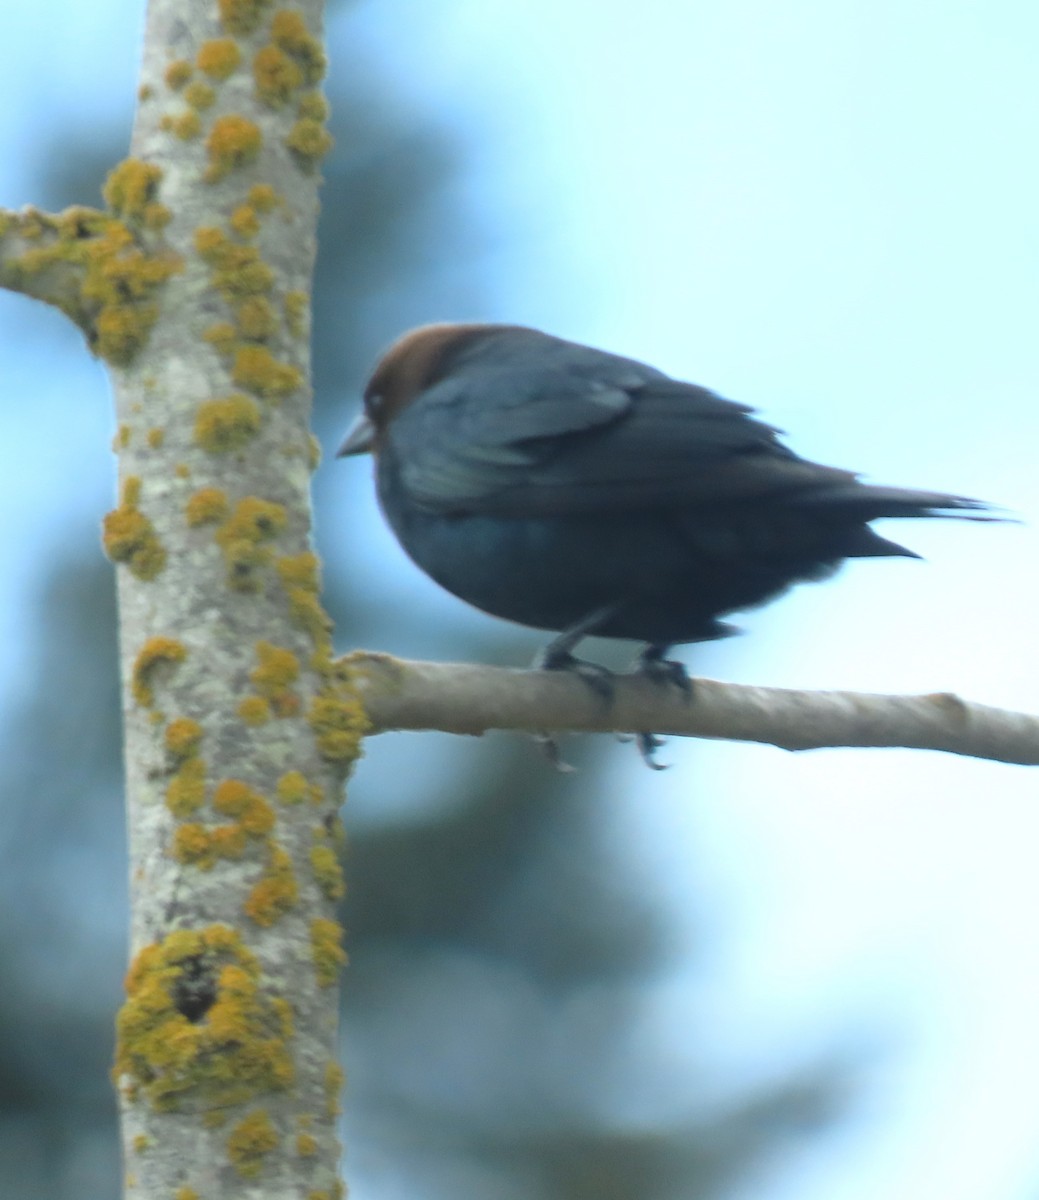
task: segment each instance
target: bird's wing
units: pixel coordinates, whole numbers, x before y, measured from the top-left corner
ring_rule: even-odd
[[[432,511],[515,517],[628,511],[678,505],[707,505],[850,482],[854,474],[813,464],[797,457],[778,441],[776,429],[748,415],[754,410],[722,398],[704,388],[674,381],[646,368],[612,372],[613,379],[567,371],[540,377],[522,369],[470,370],[447,378],[422,394],[391,426],[387,450],[395,458],[403,487],[411,500]]]

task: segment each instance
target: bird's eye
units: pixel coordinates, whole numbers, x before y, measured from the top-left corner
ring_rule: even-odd
[[[363,402],[366,415],[371,419],[377,420],[382,412],[384,402],[382,395],[376,392],[365,393],[363,398]]]

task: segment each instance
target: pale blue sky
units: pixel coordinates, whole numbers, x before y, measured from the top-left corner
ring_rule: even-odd
[[[472,314],[530,323],[640,358],[762,408],[801,452],[891,482],[982,495],[1024,515],[1024,526],[915,525],[898,533],[929,560],[858,563],[827,588],[808,588],[741,622],[752,635],[703,650],[695,666],[709,675],[775,685],[929,691],[948,688],[993,704],[1036,709],[1038,358],[1034,349],[1039,297],[1039,183],[1034,146],[1039,104],[1039,8],[1028,3],[828,0],[596,3],[374,0],[332,22],[333,67],[340,38],[395,60],[404,87],[459,129],[471,154],[464,186],[507,233],[492,257],[493,313]],[[735,1096],[880,1016],[891,1040],[866,1068],[844,1124],[765,1163],[738,1200],[1033,1200],[1039,1193],[1039,967],[1038,776],[1023,769],[909,752],[826,752],[793,757],[763,748],[674,743],[665,752],[674,769],[652,778],[617,751],[619,819],[660,870],[661,890],[699,914],[705,892],[727,923],[705,986],[702,958],[647,994],[617,1127],[681,1119],[704,1099],[682,1094],[680,1070],[668,1098],[638,1086],[663,1062],[714,1067],[719,1095]],[[43,370],[32,354],[52,316],[0,296],[4,512],[19,514],[0,543],[5,592],[0,609],[0,695],[18,683],[19,632],[41,548],[64,516],[69,487],[102,512],[111,482],[103,446],[111,424],[102,372],[86,367],[72,332]],[[34,107],[48,106],[55,79],[76,96],[84,125],[122,113],[134,84],[137,5],[124,0],[20,6],[6,17],[0,114],[0,203],[23,204]],[[370,551],[388,556],[390,587],[421,588],[387,534],[376,529]],[[64,403],[69,385],[83,393],[74,413]],[[356,1200],[383,1200],[360,1179]]]

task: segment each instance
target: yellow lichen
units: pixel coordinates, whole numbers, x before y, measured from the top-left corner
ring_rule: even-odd
[[[188,758],[196,753],[203,737],[203,728],[198,722],[190,718],[178,717],[170,721],[166,728],[164,738],[166,750],[172,758],[179,761]]]
[[[326,1064],[325,1072],[326,1114],[332,1119],[340,1113],[339,1096],[345,1081],[343,1069],[337,1061],[331,1060]]]
[[[263,927],[270,927],[295,905],[298,899],[298,886],[289,855],[280,847],[272,846],[270,861],[263,876],[254,886],[243,907],[246,914],[257,924]]]
[[[171,779],[166,792],[166,804],[171,813],[180,820],[189,816],[201,807],[205,799],[205,763],[200,757],[189,757]]]
[[[305,291],[299,290],[291,290],[284,295],[283,302],[287,325],[292,336],[301,337],[307,336],[308,332],[309,299]]]
[[[133,1150],[137,1153],[141,1153],[148,1148],[150,1144],[150,1140],[146,1134],[138,1134],[134,1136],[132,1143]]]
[[[304,84],[304,68],[281,48],[273,43],[258,50],[253,63],[253,73],[257,93],[265,102],[273,107],[286,103],[293,93]]]
[[[214,487],[205,487],[196,491],[187,501],[185,507],[186,520],[189,526],[194,527],[223,520],[227,514],[229,505],[226,493],[221,489]]]
[[[186,660],[187,650],[181,642],[168,637],[154,636],[146,641],[137,655],[132,672],[131,691],[136,702],[143,707],[151,707],[154,701],[153,687],[158,673],[162,667],[171,668]]]
[[[237,331],[234,325],[226,321],[213,323],[202,332],[202,339],[212,345],[220,354],[227,355],[231,353],[237,340]]]
[[[255,651],[260,664],[250,672],[250,678],[254,686],[261,695],[271,698],[290,686],[300,677],[300,664],[295,654],[288,650],[264,641],[256,642]]]
[[[254,497],[244,497],[237,505],[234,511],[216,532],[215,538],[223,553],[228,567],[229,584],[233,589],[241,591],[257,591],[260,585],[256,570],[268,563],[273,555],[265,544],[284,528],[287,516],[283,506]]]
[[[163,172],[159,166],[133,158],[127,158],[109,172],[102,191],[105,202],[115,214],[129,221],[138,221],[142,219],[146,205],[155,200]]]
[[[211,86],[201,81],[195,81],[186,87],[184,91],[184,101],[197,111],[205,111],[215,103],[216,97],[216,90]]]
[[[258,157],[262,144],[262,132],[256,123],[238,114],[225,114],[214,121],[206,142],[209,165],[204,177],[207,182],[216,182],[227,176],[230,172],[253,162]]]
[[[315,169],[319,162],[333,147],[335,141],[322,122],[304,116],[296,121],[285,139],[285,145],[293,154],[298,164],[305,170],[309,171]]]
[[[193,1188],[186,1186],[180,1186],[175,1193],[175,1200],[200,1200],[199,1193]]]
[[[271,0],[218,0],[218,7],[221,24],[227,32],[234,34],[249,34],[257,28]]]
[[[271,24],[271,38],[273,43],[293,59],[298,65],[302,73],[304,82],[312,86],[320,81],[326,71],[327,61],[321,41],[309,32],[303,17],[297,10],[283,9],[274,14]]]
[[[275,822],[274,811],[262,795],[240,780],[227,779],[218,784],[213,793],[213,806],[220,814],[236,818],[238,823],[247,834],[254,837],[263,836],[270,832]]]
[[[164,76],[167,86],[173,90],[180,90],[192,76],[193,68],[188,60],[178,59],[170,63],[165,70]]]
[[[309,858],[313,872],[319,887],[328,900],[335,902],[345,895],[345,883],[341,866],[334,850],[325,844],[312,847]]]
[[[13,281],[63,267],[76,267],[80,273],[80,284],[56,303],[86,331],[92,350],[112,364],[127,365],[146,340],[160,312],[155,299],[162,284],[183,267],[180,259],[168,251],[147,252],[139,246],[131,225],[148,224],[158,209],[153,208],[158,168],[131,158],[113,170],[105,187],[106,197],[120,216],[76,206],[54,217],[32,212],[19,216],[19,232],[30,241],[35,232],[41,243],[8,260],[8,272]]]
[[[298,98],[296,112],[299,117],[304,117],[325,123],[330,115],[330,106],[325,96],[320,91],[311,91],[303,94]]]
[[[257,726],[267,723],[272,718],[271,707],[268,701],[260,696],[247,696],[240,701],[236,710],[239,717],[246,725]]]
[[[153,427],[147,431],[146,439],[149,447],[156,450],[162,446],[165,438],[165,431],[157,427]]]
[[[203,73],[216,80],[224,80],[230,76],[238,66],[241,60],[241,52],[235,40],[228,38],[220,38],[203,42],[196,57],[197,66]]]
[[[183,141],[191,141],[200,135],[202,128],[201,120],[197,111],[192,108],[177,115],[167,114],[160,120],[160,128]]]
[[[206,451],[213,454],[225,453],[240,448],[251,440],[259,430],[263,417],[255,401],[246,395],[235,393],[225,397],[204,402],[198,407],[194,429],[194,440]]]
[[[182,479],[186,479],[190,477],[191,471],[187,464],[182,462],[176,464],[173,469],[173,472],[176,478]]]
[[[338,922],[324,918],[316,918],[310,922],[310,934],[312,958],[318,984],[323,987],[332,985],[336,982],[339,972],[347,961],[347,956],[342,947],[342,927]]]
[[[361,741],[368,728],[368,722],[362,705],[357,697],[346,694],[325,694],[314,697],[308,713],[308,721],[315,734],[319,753],[327,760],[342,763],[348,763],[359,757]]]
[[[271,212],[281,203],[281,199],[277,191],[270,184],[258,183],[250,187],[247,198],[249,203],[258,213],[265,214]]]
[[[118,452],[118,450],[128,448],[132,441],[132,428],[128,425],[124,423],[119,426],[116,434],[113,440],[113,450]]]
[[[309,797],[311,785],[307,781],[305,776],[297,770],[292,770],[282,775],[277,782],[275,794],[278,800],[283,804],[290,805],[301,803]]]
[[[303,385],[303,376],[299,369],[276,359],[264,346],[247,346],[239,349],[235,355],[232,376],[236,384],[267,399],[280,400]]]
[[[280,1010],[261,988],[259,964],[237,934],[227,926],[215,925],[201,930],[172,932],[164,941],[149,945],[136,955],[126,979],[127,1001],[119,1015],[115,1074],[129,1080],[158,1111],[214,1109],[245,1103],[290,1085],[295,1075]]]
[[[279,322],[275,309],[267,298],[262,296],[256,296],[245,299],[236,309],[235,314],[238,328],[243,337],[256,341],[266,340],[277,332]]]
[[[134,575],[143,580],[153,580],[166,564],[166,553],[150,520],[139,511],[140,481],[138,477],[128,477],[124,484],[121,505],[104,516],[103,545],[109,557],[115,562],[126,563]]]
[[[229,223],[232,229],[242,237],[249,238],[256,236],[260,229],[260,221],[255,208],[248,204],[242,204],[235,208],[231,215]]]
[[[274,274],[271,268],[263,262],[255,247],[235,243],[220,229],[210,226],[202,226],[196,230],[194,242],[197,252],[213,269],[213,283],[224,299],[231,303],[239,301],[245,297],[266,294],[273,288]]]
[[[236,1125],[229,1135],[227,1145],[229,1159],[239,1174],[245,1178],[256,1178],[261,1174],[265,1157],[279,1145],[280,1138],[265,1111],[259,1110],[246,1117]]]
[[[314,1156],[318,1153],[319,1145],[317,1139],[312,1135],[306,1132],[297,1134],[296,1143],[296,1151],[299,1156],[304,1157]]]

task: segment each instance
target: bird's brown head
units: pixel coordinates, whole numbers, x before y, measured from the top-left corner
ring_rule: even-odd
[[[435,323],[416,328],[399,337],[378,361],[363,393],[364,411],[348,432],[337,453],[342,456],[378,450],[381,438],[396,416],[411,403],[419,393],[437,381],[443,373],[450,355],[464,343],[506,327],[482,323]]]

